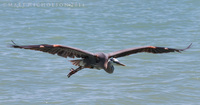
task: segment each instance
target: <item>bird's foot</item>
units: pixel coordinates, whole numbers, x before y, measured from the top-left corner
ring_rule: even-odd
[[[68,78],[72,75],[76,73],[78,70],[76,69],[71,68],[70,71],[71,72],[67,75],[68,77]]]
[[[67,75],[69,79],[70,76],[83,69],[85,67],[80,66],[76,69],[71,68],[69,74]]]

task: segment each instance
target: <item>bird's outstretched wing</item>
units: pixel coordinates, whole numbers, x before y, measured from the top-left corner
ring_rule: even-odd
[[[21,45],[23,46],[16,45],[12,40],[13,44],[13,45],[10,46],[14,48],[28,49],[33,50],[40,51],[52,54],[56,54],[63,57],[68,58],[66,57],[75,58],[73,57],[81,58],[85,58],[91,56],[93,56],[93,53],[88,52],[77,48],[67,46],[57,45],[39,44],[41,45]]]
[[[118,51],[110,53],[108,53],[109,58],[113,57],[116,58],[130,55],[131,54],[139,53],[144,52],[156,54],[163,53],[175,52],[179,52],[180,54],[180,52],[190,48],[192,44],[192,42],[187,48],[183,49],[178,49],[170,48],[162,47],[148,46],[143,47],[131,48]]]

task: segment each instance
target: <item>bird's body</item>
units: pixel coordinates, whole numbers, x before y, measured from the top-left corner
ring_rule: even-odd
[[[97,53],[93,55],[96,55],[94,56],[88,57],[77,60],[69,60],[71,61],[73,65],[77,66],[81,67],[80,66],[84,68],[96,69],[100,70],[103,69],[108,73],[113,73],[114,69],[113,65],[112,60],[109,59],[107,54],[103,53]],[[111,59],[113,59],[112,57]]]
[[[184,49],[178,49],[162,47],[149,46],[134,48],[126,49],[110,53],[102,53],[104,52],[96,53],[92,53],[76,48],[67,46],[57,45],[50,45],[46,44],[36,45],[26,45],[22,46],[16,45],[13,41],[13,45],[10,46],[14,48],[18,48],[34,50],[45,52],[52,54],[56,54],[63,57],[67,58],[68,57],[72,58],[77,57],[75,58],[80,58],[82,59],[70,60],[70,63],[71,61],[73,65],[78,66],[77,70],[72,68],[70,74],[69,72],[68,77],[69,77],[75,73],[85,68],[96,69],[101,70],[99,69],[103,69],[108,73],[113,73],[115,64],[118,65],[125,66],[125,65],[119,62],[116,58],[130,55],[131,54],[139,53],[142,52],[146,52],[156,54],[160,53],[179,52],[183,51],[189,48],[190,48],[191,44],[186,48]]]

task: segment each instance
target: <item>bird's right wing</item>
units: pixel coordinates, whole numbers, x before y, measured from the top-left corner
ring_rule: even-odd
[[[67,46],[57,45],[39,44],[41,45],[25,45],[21,46],[17,45],[13,42],[14,44],[10,46],[14,48],[28,49],[33,50],[40,51],[52,54],[56,54],[63,57],[67,58],[68,57],[74,58],[75,57],[79,58],[83,58],[91,56],[94,56],[93,53],[88,52],[77,48]]]
[[[182,49],[169,48],[163,47],[148,46],[143,47],[131,48],[118,51],[110,53],[108,53],[108,57],[110,58],[112,57],[116,58],[131,55],[129,54],[134,54],[144,52],[156,54],[161,53],[177,52],[180,52],[185,50],[191,47],[192,43],[187,47],[188,48]]]

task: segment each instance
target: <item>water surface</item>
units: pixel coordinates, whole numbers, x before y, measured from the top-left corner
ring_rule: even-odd
[[[8,3],[28,3],[27,1],[4,0],[0,2],[1,7],[0,14],[0,60],[0,105],[42,105],[46,104],[65,105],[71,104],[84,105],[122,105],[134,105],[177,104],[190,104],[195,105],[200,104],[200,88],[200,49],[199,43],[200,37],[200,2],[197,0],[162,0],[158,1],[154,0],[143,0],[93,1],[89,0],[83,1],[52,1],[42,1],[45,3],[71,3],[75,7],[65,7],[61,6],[55,7],[48,6],[44,7],[28,6],[17,7]],[[176,48],[186,48],[192,41],[193,45],[192,48],[182,53],[172,53],[155,55],[143,53],[121,58],[118,59],[128,66],[122,67],[115,67],[114,74],[108,74],[102,70],[97,70],[85,69],[79,72],[68,79],[67,75],[71,67],[75,67],[67,59],[39,52],[9,48],[7,45],[12,43],[10,40],[14,40],[18,44],[59,44],[71,46],[94,52],[110,52],[120,50],[126,48],[150,45],[171,47]],[[37,0],[29,3],[41,3]],[[81,6],[75,6],[75,2],[81,4]]]

